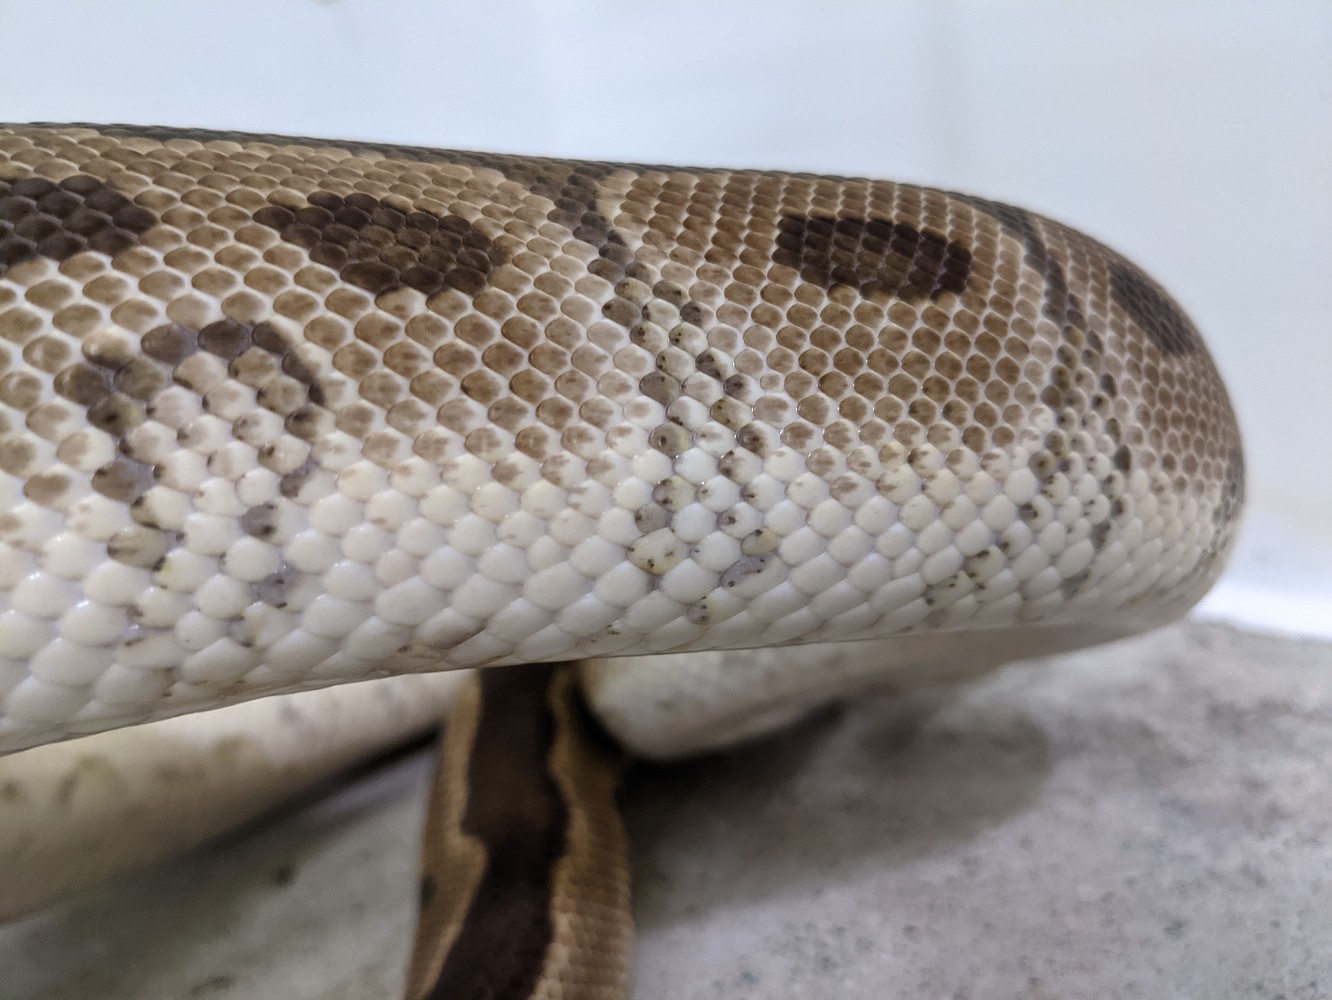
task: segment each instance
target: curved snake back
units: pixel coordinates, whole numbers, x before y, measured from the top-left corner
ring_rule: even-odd
[[[155,128],[0,126],[0,748],[12,748],[290,689],[398,671],[959,630],[1036,628],[1084,623],[1126,632],[1181,613],[1211,584],[1232,544],[1244,486],[1239,436],[1225,391],[1195,329],[1167,293],[1116,253],[1057,223],[989,201],[899,184],[776,173],[615,165]]]

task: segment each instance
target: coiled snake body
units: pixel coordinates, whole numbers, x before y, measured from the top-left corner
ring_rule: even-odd
[[[892,183],[777,173],[589,163],[251,135],[116,126],[0,126],[0,749],[13,750],[287,691],[431,669],[584,661],[579,681],[604,725],[640,753],[673,754],[758,732],[891,667],[970,669],[1128,634],[1178,617],[1210,587],[1231,548],[1244,493],[1240,439],[1225,391],[1196,329],[1162,288],[1120,256],[1063,225],[992,201]],[[604,874],[597,852],[615,848],[614,818],[599,817],[616,780],[572,699],[570,671],[493,671],[461,698],[436,787],[413,993],[452,996],[444,982],[475,954],[536,933],[518,993],[613,996],[623,987],[622,876]],[[620,965],[604,977],[556,946],[563,919],[475,918],[506,884],[562,899]],[[546,865],[494,852],[504,810],[477,800],[501,785],[522,799],[524,814],[565,831]],[[534,757],[548,766],[524,783],[501,768]],[[688,659],[615,664],[602,657],[690,652]],[[889,640],[806,652],[804,643]]]

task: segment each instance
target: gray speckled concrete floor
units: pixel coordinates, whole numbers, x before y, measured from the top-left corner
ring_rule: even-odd
[[[627,796],[636,890],[638,1000],[916,997],[949,1000],[1172,998],[1207,1000],[1314,1000],[1332,995],[1332,646],[1191,623],[1106,649],[1018,667],[936,698],[866,699],[760,744],[686,764],[638,768]],[[420,753],[344,793],[62,907],[0,929],[0,996],[6,1000],[251,1000],[377,1000],[396,997],[410,932],[417,830],[429,761]]]

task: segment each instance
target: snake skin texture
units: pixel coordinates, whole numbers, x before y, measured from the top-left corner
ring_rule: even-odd
[[[44,746],[0,757],[0,925],[154,862],[183,853],[265,815],[305,791],[346,776],[349,771],[437,728],[468,674],[453,672],[381,679],[280,696]]]
[[[0,751],[300,688],[429,669],[958,632],[1143,627],[1180,615],[1212,584],[1232,546],[1244,494],[1240,438],[1225,390],[1193,324],[1157,284],[1113,251],[1053,221],[990,201],[893,183],[779,173],[619,165],[160,128],[0,126]]]
[[[571,670],[548,666],[474,672],[449,714],[427,814],[422,853],[419,921],[405,992],[405,1000],[458,1000],[462,998],[571,998],[613,1000],[627,996],[632,931],[627,840],[615,799],[625,756],[591,721]]]

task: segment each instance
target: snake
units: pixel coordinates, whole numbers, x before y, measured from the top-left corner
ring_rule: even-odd
[[[930,683],[1141,632],[1181,617],[1214,583],[1233,548],[1244,503],[1244,458],[1235,413],[1211,355],[1186,312],[1155,280],[1103,243],[1044,216],[985,198],[907,184],[787,172],[627,164],[166,127],[40,124],[0,126],[0,753],[0,916],[24,913],[146,855],[182,848],[206,835],[202,801],[244,817],[266,809],[289,783],[325,775],[446,715],[422,846],[418,925],[405,997],[624,997],[631,978],[628,870],[615,797],[628,757],[693,754],[759,736],[822,704],[888,681]]]

